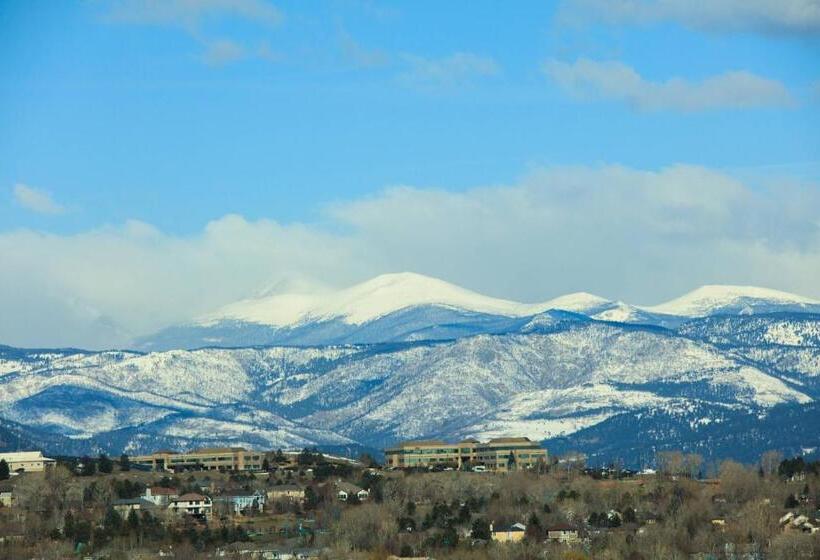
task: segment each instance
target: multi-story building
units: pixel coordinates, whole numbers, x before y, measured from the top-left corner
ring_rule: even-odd
[[[40,451],[26,451],[24,452],[16,452],[0,453],[0,460],[4,460],[7,464],[10,472],[41,472],[55,465],[56,461],[50,458],[44,457]]]
[[[151,455],[139,456],[129,459],[132,464],[150,468],[157,471],[193,470],[250,471],[261,470],[265,456],[265,452],[249,451],[241,447],[226,447],[224,448],[205,448],[182,453],[165,450],[155,452]]]
[[[517,470],[530,469],[547,460],[547,451],[526,437],[507,437],[491,439],[487,443],[470,438],[457,443],[448,443],[438,440],[414,441],[405,442],[385,450],[387,467],[404,468],[442,466],[451,466],[455,468],[470,467],[483,467],[489,470],[503,472]]]

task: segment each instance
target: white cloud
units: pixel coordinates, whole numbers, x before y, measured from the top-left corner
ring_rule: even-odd
[[[42,190],[31,187],[24,184],[16,184],[13,189],[13,195],[15,200],[20,206],[38,213],[47,214],[60,214],[65,212],[65,208],[61,205],[54,201],[50,194]]]
[[[282,19],[282,14],[276,7],[264,0],[116,0],[111,5],[106,17],[110,21],[124,23],[147,25],[164,25],[195,29],[207,20],[223,17],[232,17],[267,25],[277,25]]]
[[[500,67],[494,59],[464,52],[458,52],[446,57],[438,58],[429,58],[408,54],[404,55],[403,59],[407,66],[406,70],[399,75],[399,80],[408,85],[428,89],[449,89],[466,85],[477,79],[495,76],[500,73]]]
[[[662,81],[649,81],[631,67],[619,61],[595,61],[581,58],[572,64],[551,59],[545,62],[543,68],[546,74],[564,90],[574,97],[582,99],[611,99],[627,103],[641,110],[667,110],[698,111],[725,108],[748,108],[770,106],[787,106],[793,104],[793,98],[783,84],[777,81],[761,77],[746,71],[731,71],[696,82],[678,78],[672,78]]]
[[[346,30],[341,29],[339,35],[339,45],[343,56],[355,66],[363,68],[372,68],[387,65],[390,61],[390,56],[384,51],[379,49],[367,48],[354,39]]]
[[[677,22],[689,28],[713,32],[757,32],[781,34],[794,33],[820,33],[820,3],[816,0],[713,0],[703,1],[681,0],[562,0],[558,10],[558,20],[563,23],[568,22],[580,23],[590,21],[597,21],[613,24],[635,24],[642,25],[668,21]]]
[[[209,42],[203,55],[203,61],[208,65],[218,66],[237,61],[245,57],[246,53],[242,46],[233,41],[225,39]]]
[[[461,192],[395,187],[368,198],[341,203],[326,210],[326,227],[301,223],[285,225],[269,220],[249,221],[234,214],[215,220],[194,236],[172,236],[140,221],[67,236],[24,230],[0,233],[0,260],[8,274],[0,275],[0,342],[13,344],[102,346],[122,344],[129,334],[141,334],[202,314],[289,278],[312,279],[342,287],[383,272],[410,270],[443,278],[494,296],[537,302],[569,291],[585,290],[639,304],[653,304],[706,283],[758,284],[820,298],[820,227],[815,210],[820,206],[820,185],[778,184],[749,186],[727,174],[700,167],[679,165],[655,172],[615,166],[541,169],[510,186],[477,188]]]

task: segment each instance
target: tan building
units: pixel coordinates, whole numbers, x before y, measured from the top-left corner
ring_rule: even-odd
[[[301,486],[290,484],[273,486],[267,492],[268,501],[274,502],[278,501],[282,502],[301,503],[305,502],[305,489]]]
[[[530,469],[547,460],[547,452],[536,443],[525,437],[493,438],[486,443],[473,439],[467,439],[457,443],[446,443],[440,440],[410,441],[385,450],[386,463],[388,467],[404,468],[440,466],[457,468],[468,467],[482,467],[488,470],[504,472],[508,471]]]
[[[504,543],[510,543],[519,542],[523,540],[526,534],[526,526],[521,523],[513,523],[515,524],[495,527],[491,523],[490,528],[491,540]]]
[[[38,451],[27,451],[23,452],[16,452],[0,453],[0,460],[4,460],[7,464],[11,473],[20,472],[42,472],[48,468],[53,467],[57,462],[53,459],[43,457],[42,452]]]
[[[245,471],[257,471],[262,469],[265,453],[257,451],[249,451],[240,447],[225,447],[223,448],[205,448],[182,453],[171,451],[158,451],[150,455],[134,457],[129,461],[133,464],[145,466],[157,471],[170,471],[188,469],[196,470]]]

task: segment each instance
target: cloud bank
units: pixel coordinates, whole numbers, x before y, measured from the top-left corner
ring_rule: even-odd
[[[266,25],[275,25],[281,22],[282,14],[276,7],[264,0],[116,0],[109,3],[106,19],[113,22],[142,25],[156,25],[177,26],[191,30],[197,28],[205,21],[220,18],[231,17]]]
[[[820,222],[815,211],[820,205],[819,186],[784,182],[752,187],[724,173],[702,167],[679,165],[652,172],[616,166],[546,168],[530,174],[513,185],[477,188],[461,192],[395,186],[374,196],[329,206],[322,226],[304,223],[282,224],[272,220],[251,221],[233,214],[212,221],[197,235],[175,237],[139,221],[66,236],[27,230],[0,233],[0,260],[9,274],[0,275],[0,342],[32,346],[72,345],[94,347],[123,345],[130,337],[188,319],[295,277],[339,288],[384,272],[408,270],[439,277],[491,295],[535,302],[573,291],[584,290],[640,304],[656,303],[707,283],[757,284],[820,298]]]
[[[650,111],[665,110],[696,111],[727,108],[739,109],[772,106],[789,106],[795,101],[781,82],[761,77],[746,71],[732,71],[695,82],[679,78],[673,78],[663,81],[651,81],[644,78],[630,66],[618,61],[600,62],[582,58],[571,64],[551,59],[544,63],[543,71],[567,93],[579,99],[610,99],[627,103],[637,109]]]
[[[664,22],[676,22],[693,29],[711,32],[757,32],[771,34],[820,34],[820,3],[815,0],[711,0],[704,2],[688,0],[563,0],[558,9],[559,21],[573,23],[596,22],[627,25],[643,25]]]

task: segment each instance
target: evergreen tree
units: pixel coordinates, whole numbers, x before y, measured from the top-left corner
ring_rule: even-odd
[[[305,509],[314,509],[318,504],[319,500],[318,496],[315,491],[311,486],[305,487],[305,498],[304,505]]]
[[[67,539],[73,539],[75,535],[75,526],[74,519],[72,511],[66,512],[64,517],[63,536]]]
[[[530,538],[535,540],[539,540],[542,536],[542,526],[539,518],[535,512],[532,512],[529,518],[526,528],[526,535]]]
[[[80,476],[91,476],[95,474],[96,470],[96,464],[94,460],[87,456],[84,456],[81,461],[82,466],[80,472]]]
[[[491,536],[489,523],[483,518],[477,518],[472,522],[471,536],[475,539],[490,540]]]
[[[98,468],[101,473],[109,474],[113,472],[113,462],[107,456],[105,453],[99,455],[98,464]]]
[[[122,472],[126,472],[130,471],[130,461],[128,455],[123,453],[120,458],[119,461],[119,467]]]
[[[263,460],[262,466],[262,470],[270,473],[271,467],[270,463],[267,457]]]
[[[123,523],[122,517],[117,511],[112,508],[109,508],[106,513],[105,517],[103,521],[103,526],[107,535],[110,536],[116,534],[121,530]]]
[[[0,480],[5,480],[10,478],[10,470],[8,465],[5,460],[0,460]]]
[[[128,528],[132,532],[138,532],[140,527],[140,520],[136,511],[132,509],[129,513],[127,519]]]

